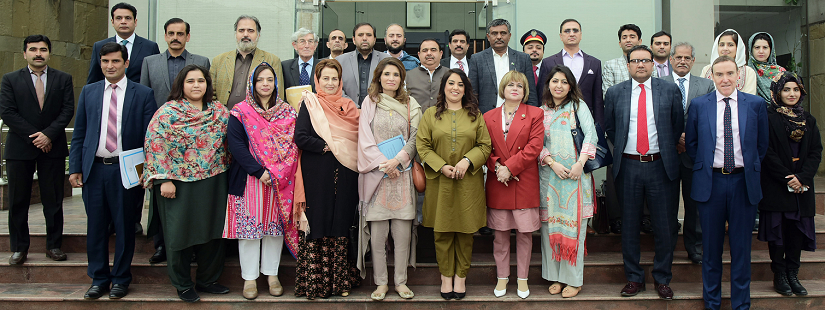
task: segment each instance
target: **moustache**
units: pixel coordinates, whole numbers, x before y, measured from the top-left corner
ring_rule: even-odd
[[[495,43],[504,43],[504,41],[502,40],[495,40],[494,44]]]
[[[170,44],[179,43],[177,44],[182,44],[181,42],[175,39],[176,40],[171,41]]]
[[[46,60],[42,57],[38,57],[40,56],[36,57],[32,60]]]

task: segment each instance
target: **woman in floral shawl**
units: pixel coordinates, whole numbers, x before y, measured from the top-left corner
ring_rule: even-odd
[[[293,107],[281,100],[277,92],[278,79],[273,68],[265,62],[256,67],[248,83],[245,100],[235,105],[230,113],[227,138],[233,160],[229,174],[229,194],[223,238],[238,239],[238,243],[241,271],[244,282],[243,297],[254,300],[258,294],[256,280],[261,273],[268,275],[269,293],[274,296],[283,295],[283,288],[278,278],[278,269],[284,243],[292,255],[296,255],[298,239],[297,227],[292,219],[292,207],[294,192],[294,181],[298,158],[298,150],[293,138],[297,113]]]
[[[207,69],[194,65],[188,65],[182,69],[175,79],[169,99],[155,114],[148,127],[144,146],[145,160],[143,175],[144,187],[152,189],[152,201],[156,204],[165,237],[167,249],[167,272],[181,299],[190,302],[200,300],[196,290],[216,294],[225,294],[230,290],[216,282],[222,273],[224,264],[224,242],[221,236],[227,197],[227,171],[230,159],[226,146],[227,121],[229,114],[226,107],[218,101],[209,101],[214,89]],[[190,274],[193,253],[197,255],[197,282],[193,284]]]
[[[774,42],[772,36],[766,32],[757,32],[750,37],[748,47],[749,45],[751,53],[747,64],[757,73],[757,95],[765,99],[769,107],[772,101],[771,96],[771,84],[779,79],[786,70],[781,66],[777,65],[774,47]]]

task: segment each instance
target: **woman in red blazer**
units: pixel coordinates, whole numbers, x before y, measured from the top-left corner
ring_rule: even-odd
[[[504,104],[483,114],[492,140],[492,152],[487,162],[486,196],[488,208],[487,217],[487,226],[495,231],[494,250],[498,280],[494,293],[496,297],[505,296],[510,271],[510,231],[516,228],[518,296],[525,299],[529,294],[527,282],[532,244],[532,233],[540,228],[539,211],[539,175],[537,159],[543,145],[543,111],[539,108],[525,104],[529,95],[528,80],[522,72],[510,71],[501,80],[498,92],[500,97],[505,100]]]

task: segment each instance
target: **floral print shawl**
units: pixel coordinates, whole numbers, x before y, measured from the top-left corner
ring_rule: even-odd
[[[771,101],[771,84],[779,79],[786,70],[786,69],[776,63],[776,55],[774,49],[774,41],[771,35],[766,32],[757,32],[750,37],[748,47],[750,52],[753,50],[754,40],[759,33],[766,33],[771,40],[770,44],[771,48],[770,55],[766,62],[759,61],[751,54],[748,60],[748,64],[757,74],[757,95],[758,95],[767,101],[765,102],[770,105]]]
[[[231,159],[227,151],[226,136],[229,112],[225,106],[217,101],[207,102],[205,110],[200,110],[190,104],[186,99],[167,102],[156,112],[149,124],[144,144],[145,161],[143,176],[143,182],[146,187],[151,186],[153,180],[160,179],[176,180],[186,182],[192,182],[205,179],[227,171]]]

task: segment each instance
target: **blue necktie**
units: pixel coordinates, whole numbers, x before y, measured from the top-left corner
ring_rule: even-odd
[[[306,85],[310,85],[310,82],[309,75],[306,70],[306,69],[309,64],[310,63],[305,63],[301,64],[301,70],[299,78],[299,83],[301,86]]]
[[[728,172],[732,172],[735,167],[735,163],[733,147],[733,138],[731,120],[731,109],[729,104],[730,98],[724,98],[723,101],[725,102],[724,117],[724,158],[723,165],[724,171]]]
[[[679,88],[681,92],[682,98],[683,110],[686,110],[686,99],[687,101],[686,95],[686,91],[684,86],[685,78],[680,78],[678,79],[679,83]]]

